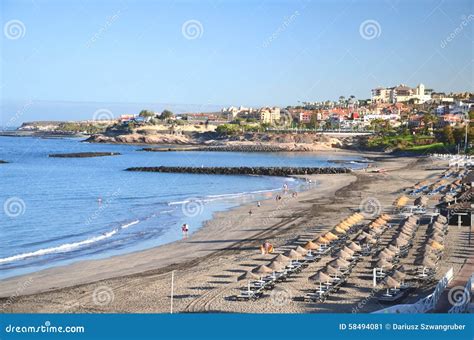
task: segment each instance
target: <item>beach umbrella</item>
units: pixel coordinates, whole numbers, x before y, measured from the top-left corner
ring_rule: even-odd
[[[395,288],[400,287],[400,283],[392,277],[388,277],[385,283],[386,287],[391,288]]]
[[[284,254],[291,260],[292,260],[301,258],[301,254],[300,254],[294,250],[293,249],[291,250]]]
[[[350,265],[351,264],[347,261],[343,259],[339,258],[333,260],[328,263],[329,265],[341,268],[348,268]]]
[[[272,269],[273,272],[280,271],[283,269],[284,269],[285,265],[280,262],[276,261],[272,261],[268,268]]]
[[[377,268],[389,268],[393,267],[393,264],[392,264],[384,259],[380,259],[376,264]]]
[[[252,271],[248,271],[244,273],[237,278],[238,281],[247,280],[255,280],[259,279],[259,277],[258,275],[251,272]]]
[[[354,251],[360,251],[363,249],[359,246],[361,245],[359,245],[354,242],[352,242],[349,244],[349,248]]]
[[[339,237],[330,232],[327,233],[323,236],[327,239],[332,241],[333,240],[337,240],[338,238]]]
[[[343,250],[341,250],[340,252],[339,250],[338,256],[339,258],[346,259],[351,259],[352,257],[352,255],[348,253]]]
[[[335,276],[333,277],[337,279],[339,274],[340,274],[340,271],[336,268],[335,268],[332,266],[328,264],[326,267],[326,270],[328,274],[333,275]]]
[[[317,242],[324,244],[329,244],[330,242],[331,241],[326,238],[322,236],[320,236],[317,240]]]
[[[379,255],[380,260],[381,259],[384,259],[390,261],[392,261],[394,256],[383,252],[382,251]]]
[[[395,253],[395,254],[400,252],[400,249],[397,247],[391,244],[388,247],[389,250]]]
[[[401,282],[403,282],[407,275],[405,275],[407,274],[397,270],[395,270],[393,274],[392,273],[392,277],[400,281]]]
[[[298,253],[302,255],[306,255],[308,251],[309,250],[307,250],[304,248],[300,246],[296,246],[298,247],[294,250]]]
[[[312,250],[319,249],[319,245],[311,241],[307,242],[304,246],[304,248],[308,250]]]
[[[430,246],[437,250],[443,250],[444,248],[444,246],[438,242],[436,241],[432,241],[430,245],[432,245]]]
[[[322,284],[324,283],[328,283],[328,285],[331,281],[331,277],[321,271],[319,271],[319,272],[314,275],[313,275],[308,278],[309,280],[319,282],[320,290],[321,292],[322,288]]]
[[[260,265],[252,270],[252,273],[259,275],[260,275],[260,277],[264,276],[266,274],[272,273],[273,271],[272,269],[264,265]]]
[[[424,258],[423,262],[422,263],[425,268],[435,268],[436,266],[436,265],[432,260],[428,258]]]
[[[428,203],[429,199],[429,198],[425,196],[421,196],[416,199],[415,198],[414,204],[420,206],[424,206]]]
[[[342,228],[338,226],[334,228],[334,231],[337,233],[342,234],[346,234],[346,230],[345,230]]]
[[[288,263],[290,260],[291,259],[282,254],[280,254],[274,258],[274,262],[275,261],[282,263]]]
[[[343,251],[351,255],[352,256],[353,256],[355,252],[353,250],[346,246],[345,245],[342,249]]]

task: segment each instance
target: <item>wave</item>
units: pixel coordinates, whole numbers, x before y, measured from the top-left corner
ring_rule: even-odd
[[[4,258],[0,258],[0,264],[21,260],[28,258],[41,256],[58,253],[62,253],[69,252],[78,248],[105,240],[111,237],[117,233],[121,230],[129,227],[139,223],[139,219],[131,222],[124,224],[119,227],[112,230],[101,235],[95,236],[78,242],[68,243],[53,247],[38,250],[31,252],[16,255]]]
[[[243,192],[226,194],[208,195],[201,198],[188,199],[180,201],[173,201],[168,203],[169,206],[176,205],[180,205],[188,203],[195,201],[207,202],[224,199],[234,198],[238,198],[249,195],[280,191],[283,190],[280,188],[277,188],[273,189],[262,190]]]

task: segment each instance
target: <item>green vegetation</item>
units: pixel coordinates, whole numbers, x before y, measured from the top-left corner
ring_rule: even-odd
[[[106,132],[105,131],[107,127],[107,124],[101,124],[100,122],[94,123],[69,122],[66,122],[58,124],[57,131],[73,133],[77,133],[94,134]]]

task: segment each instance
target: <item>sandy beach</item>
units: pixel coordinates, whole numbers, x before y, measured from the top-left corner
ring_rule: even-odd
[[[218,214],[187,239],[139,252],[99,260],[79,262],[1,281],[0,291],[2,312],[91,313],[97,312],[150,313],[169,313],[171,306],[171,286],[172,274],[174,287],[173,312],[303,313],[310,312],[370,312],[384,307],[370,298],[370,277],[367,277],[368,263],[359,263],[343,294],[323,304],[317,305],[293,300],[315,286],[307,278],[326,262],[312,264],[300,274],[278,287],[283,297],[276,300],[273,295],[250,302],[230,301],[229,297],[236,294],[246,284],[236,280],[243,273],[261,264],[268,264],[275,255],[261,255],[259,251],[260,244],[266,240],[275,245],[275,254],[280,253],[313,238],[317,234],[331,229],[341,220],[356,211],[363,199],[374,198],[379,201],[382,209],[388,209],[403,190],[421,180],[439,175],[442,171],[437,164],[426,158],[398,157],[372,154],[367,156],[375,161],[370,168],[383,168],[385,172],[355,171],[349,174],[325,175],[311,175],[311,180],[318,184],[294,197],[287,195],[279,203],[273,199],[265,200],[259,208],[252,203]],[[462,268],[469,253],[467,243],[457,241],[462,232],[454,230],[450,235],[440,274],[452,266],[456,274]],[[415,301],[429,290],[415,292],[409,299]]]

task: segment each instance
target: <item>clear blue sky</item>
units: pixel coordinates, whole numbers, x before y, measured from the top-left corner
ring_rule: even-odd
[[[473,2],[469,0],[439,1],[403,1],[399,0],[355,1],[99,1],[1,0],[2,37],[1,42],[1,94],[2,106],[11,101],[23,102],[31,100],[88,102],[106,102],[241,105],[288,105],[303,101],[335,99],[340,95],[355,95],[359,98],[369,98],[371,88],[381,85],[386,86],[404,83],[413,86],[420,82],[439,91],[473,91],[473,41],[474,17]],[[197,20],[201,25],[197,39],[187,39],[181,30],[187,20]],[[360,35],[360,25],[367,20],[376,20],[376,38]],[[12,39],[4,32],[10,20],[21,20],[20,38]],[[452,33],[456,36],[443,45],[443,41]]]

